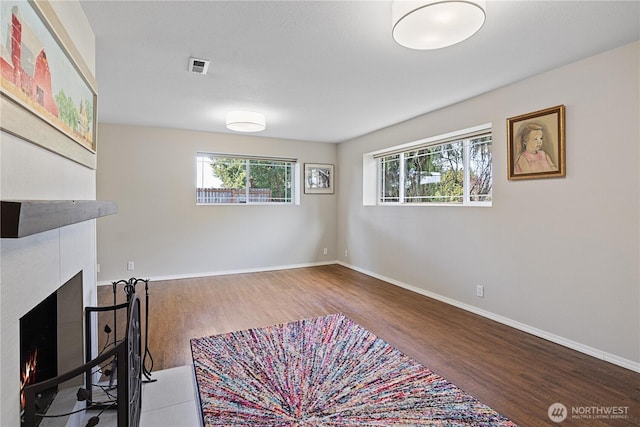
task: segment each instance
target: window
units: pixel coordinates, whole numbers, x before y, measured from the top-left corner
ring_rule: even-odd
[[[424,204],[491,205],[492,195],[492,137],[490,127],[483,126],[420,141],[365,155],[364,169],[373,163],[366,160],[369,156],[375,163],[377,185],[375,203],[370,203],[372,198],[365,195],[364,204],[394,204],[411,205]],[[365,180],[369,174],[365,171]],[[364,191],[368,191],[366,182]]]
[[[296,192],[294,175],[298,175],[296,159],[267,158],[208,153],[198,152],[197,157],[196,204],[281,204],[294,203]]]

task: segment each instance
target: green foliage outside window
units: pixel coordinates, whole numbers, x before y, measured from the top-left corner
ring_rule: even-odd
[[[216,158],[211,164],[212,172],[222,183],[222,188],[233,188],[237,189],[246,187],[246,160],[242,159],[226,158]]]
[[[262,191],[261,202],[292,202],[293,193],[292,182],[293,166],[294,162],[263,159],[248,159],[229,157],[212,157],[211,166],[211,173],[221,183],[215,188],[224,189],[246,190],[250,202],[255,192],[248,189],[256,189]],[[246,203],[247,198],[245,196],[240,203]],[[267,195],[265,201],[265,191]]]
[[[449,203],[460,204],[465,202],[465,190],[467,190],[467,197],[469,202],[491,202],[492,171],[491,134],[473,138],[419,148],[379,158],[380,182],[379,202],[384,203]],[[468,170],[468,179],[465,175],[465,166]]]

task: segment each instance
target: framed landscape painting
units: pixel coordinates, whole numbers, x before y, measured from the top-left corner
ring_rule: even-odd
[[[557,106],[507,119],[508,150],[508,180],[514,180],[563,177],[566,175],[565,166],[565,109],[564,105]]]
[[[3,130],[91,167],[91,154],[95,154],[96,142],[96,106],[97,100],[95,80],[49,2],[40,2],[3,0],[0,6],[0,59]],[[78,146],[88,152],[88,156],[78,151]]]

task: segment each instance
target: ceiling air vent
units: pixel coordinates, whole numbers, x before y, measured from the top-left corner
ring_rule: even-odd
[[[191,57],[189,60],[188,70],[194,73],[206,75],[210,62],[209,60],[202,59]]]

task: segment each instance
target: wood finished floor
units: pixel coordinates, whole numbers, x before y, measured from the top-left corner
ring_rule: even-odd
[[[571,413],[572,407],[628,407],[627,419],[577,419],[570,416],[558,426],[640,426],[640,374],[627,370],[443,303],[398,287],[338,265],[330,265],[289,270],[189,279],[150,282],[149,323],[149,347],[154,359],[154,371],[191,364],[189,339],[342,312],[370,331],[523,427],[554,425],[547,416],[548,407],[555,402],[562,402]],[[112,286],[100,286],[98,292],[99,305],[111,305],[113,300]],[[144,293],[139,284],[138,293]]]

